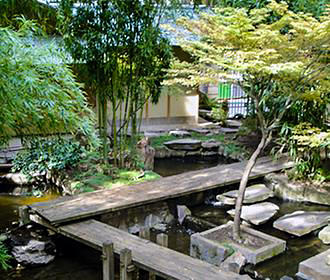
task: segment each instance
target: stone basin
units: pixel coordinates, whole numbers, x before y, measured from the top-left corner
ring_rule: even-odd
[[[223,261],[231,254],[233,250],[241,253],[246,259],[248,263],[256,264],[273,257],[285,251],[286,247],[286,241],[279,239],[245,226],[241,226],[243,239],[243,243],[241,244],[232,241],[231,235],[233,223],[229,221],[229,223],[211,229],[203,232],[191,235],[191,241],[190,254],[191,256],[208,262],[214,265],[220,266]]]

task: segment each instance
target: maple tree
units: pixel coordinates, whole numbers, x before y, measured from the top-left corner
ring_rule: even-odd
[[[273,0],[264,8],[255,9],[215,8],[212,13],[203,13],[197,21],[184,18],[179,19],[177,23],[193,34],[197,40],[181,41],[180,46],[194,58],[192,62],[173,60],[169,74],[169,79],[164,83],[170,85],[179,84],[191,87],[196,87],[202,84],[214,83],[222,79],[234,84],[238,84],[253,101],[261,133],[260,143],[248,161],[240,182],[239,193],[236,203],[233,235],[236,240],[241,240],[240,227],[240,218],[243,199],[249,176],[259,155],[272,140],[273,131],[279,127],[282,117],[297,100],[313,100],[317,102],[324,102],[323,98],[328,92],[330,85],[329,73],[330,55],[329,45],[330,41],[330,14],[328,8],[318,20],[311,15],[290,11],[286,2],[277,3]],[[275,16],[276,20],[268,20]]]

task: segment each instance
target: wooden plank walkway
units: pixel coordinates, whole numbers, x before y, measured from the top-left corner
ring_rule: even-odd
[[[83,222],[60,227],[59,232],[64,235],[101,251],[103,243],[111,241],[114,246],[114,253],[119,254],[121,250],[126,249],[131,250],[133,263],[138,267],[154,273],[166,279],[179,280],[247,280],[252,278],[228,272],[220,271],[217,267],[197,259],[188,256],[158,245],[146,240],[122,231],[118,229],[95,220],[88,220]]]
[[[156,180],[133,185],[87,193],[75,196],[65,200],[61,199],[39,204],[31,205],[30,208],[36,213],[53,225],[58,225],[66,222],[79,220],[89,217],[94,217],[98,215],[142,205],[159,201],[191,194],[239,182],[245,166],[246,162],[241,162],[225,165],[221,165],[211,168],[189,172]],[[294,162],[288,162],[287,158],[283,158],[273,162],[270,157],[264,157],[259,159],[251,174],[250,179],[262,177],[269,173],[292,167]]]

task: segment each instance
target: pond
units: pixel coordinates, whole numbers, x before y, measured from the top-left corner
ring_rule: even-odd
[[[95,251],[65,238],[61,238],[56,241],[58,252],[58,256],[54,262],[44,267],[30,269],[14,270],[8,273],[0,273],[0,280],[14,279],[29,280],[39,280],[43,279],[52,280],[58,279],[78,280],[82,279],[87,280],[102,279],[100,255]],[[282,254],[270,260],[264,262],[256,266],[256,270],[265,277],[269,277],[272,280],[279,280],[283,275],[293,276],[297,271],[299,262],[315,255],[328,249],[318,238],[316,233],[309,234],[304,237],[297,238],[277,230],[272,227],[272,221],[256,228],[264,232],[283,239],[287,241],[288,249]],[[54,198],[53,196],[47,196],[43,198],[23,197],[12,196],[5,194],[0,194],[0,233],[10,226],[12,222],[17,221],[18,217],[18,207],[22,205],[30,204],[34,202],[46,200]],[[187,171],[200,169],[217,165],[220,162],[216,160],[207,161],[197,158],[193,160],[189,159],[165,159],[155,162],[156,171],[165,176],[181,173]],[[229,215],[225,212],[229,209],[223,208],[217,208],[210,205],[201,205],[190,209],[193,215],[217,225],[223,224],[230,220]],[[186,254],[189,254],[190,238],[191,231],[177,225],[172,225],[168,230],[170,248]],[[280,211],[278,217],[297,210],[316,211],[330,210],[329,207],[312,204],[304,203],[285,202],[277,199],[271,199],[270,201],[280,206]],[[156,231],[152,232],[152,239],[155,239]]]
[[[254,228],[263,232],[287,241],[287,249],[285,252],[278,256],[258,264],[255,268],[258,273],[273,280],[279,280],[282,276],[287,275],[293,277],[297,272],[299,263],[304,260],[320,253],[330,248],[323,244],[318,237],[316,232],[298,238],[286,233],[273,228],[273,220],[261,226],[255,227]],[[226,209],[213,207],[213,206],[204,205],[191,209],[193,214],[193,215],[218,225],[224,224],[230,220],[230,216],[226,213]],[[280,210],[275,218],[291,213],[298,210],[309,211],[330,211],[330,207],[326,206],[297,202],[287,202],[277,199],[270,199],[269,201],[277,204],[280,208]]]
[[[160,175],[164,177],[168,176],[175,175],[190,171],[203,169],[213,167],[219,164],[224,164],[225,160],[218,157],[200,157],[190,156],[188,157],[177,157],[171,158],[155,159],[154,171]]]

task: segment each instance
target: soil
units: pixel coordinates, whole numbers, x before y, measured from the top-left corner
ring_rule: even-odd
[[[241,233],[242,239],[242,243],[237,242],[233,237],[232,227],[226,227],[212,232],[208,234],[204,235],[204,237],[210,240],[219,242],[220,243],[232,243],[254,250],[261,248],[270,244],[270,242],[269,241],[262,238],[256,236],[250,233],[246,233],[243,229]]]

